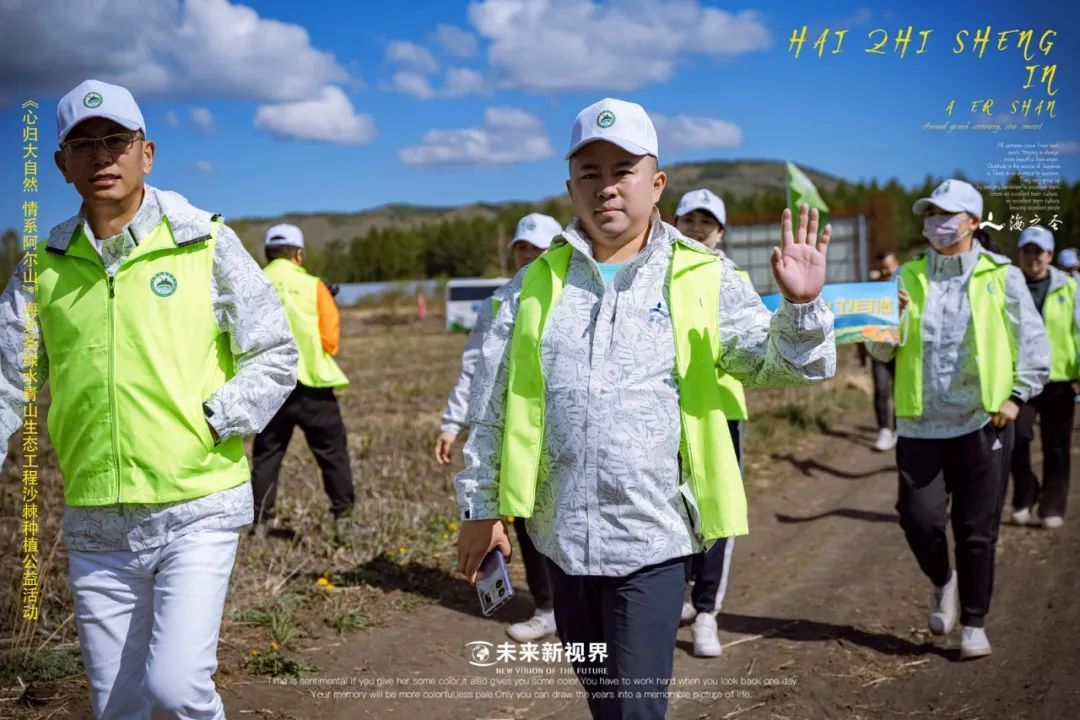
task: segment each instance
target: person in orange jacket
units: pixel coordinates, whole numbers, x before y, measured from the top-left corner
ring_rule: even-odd
[[[289,325],[300,351],[297,386],[280,410],[254,441],[252,481],[256,523],[253,533],[267,535],[273,520],[281,463],[295,427],[301,428],[321,470],[325,492],[330,499],[335,543],[347,544],[355,538],[356,530],[353,514],[355,499],[353,479],[347,447],[347,436],[334,390],[347,386],[348,380],[334,360],[340,348],[340,313],[328,286],[304,269],[304,241],[302,231],[296,225],[280,224],[267,229],[265,250],[268,263],[264,271],[284,305]]]

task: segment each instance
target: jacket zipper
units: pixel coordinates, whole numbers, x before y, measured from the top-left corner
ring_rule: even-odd
[[[110,407],[112,418],[112,438],[114,463],[116,475],[117,494],[116,501],[118,505],[121,501],[121,477],[120,462],[118,408],[115,383],[115,338],[114,319],[115,297],[115,276],[108,276],[109,297],[108,304],[109,365],[108,376]]]
[[[118,403],[116,398],[115,345],[114,317],[115,299],[115,273],[119,271],[119,266],[113,274],[109,276],[109,305],[108,310],[109,324],[109,385],[110,401],[113,419],[112,430],[115,466],[117,481],[117,505],[121,500],[121,476],[119,430]],[[128,232],[136,249],[139,243],[131,225],[128,225]],[[125,257],[124,262],[129,258]]]

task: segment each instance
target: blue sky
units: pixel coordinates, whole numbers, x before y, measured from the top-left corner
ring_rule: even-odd
[[[0,211],[0,229],[19,222],[22,172],[19,103],[31,97],[41,103],[43,146],[39,199],[43,226],[74,213],[79,200],[52,165],[55,100],[87,76],[126,84],[138,98],[158,152],[151,183],[183,193],[196,204],[229,217],[278,215],[285,212],[354,211],[393,202],[437,205],[538,199],[562,192],[569,127],[577,110],[607,95],[641,102],[659,122],[662,163],[717,158],[787,159],[853,180],[896,177],[905,184],[958,171],[986,180],[986,163],[1002,159],[997,142],[1062,142],[1061,173],[1069,180],[1080,178],[1080,135],[1075,77],[1080,68],[1074,34],[1080,11],[1043,3],[940,3],[917,8],[841,2],[717,4],[706,0],[486,0],[471,3],[233,2],[226,0],[109,0],[72,17],[61,0],[12,0],[0,7],[0,25],[9,31],[0,52],[0,177],[8,199]],[[1028,74],[1014,34],[1006,51],[996,50],[997,31],[1034,29],[1032,64],[1056,64],[1057,119],[1029,117],[1043,125],[1040,131],[942,133],[922,129],[925,122],[944,122],[947,100],[957,100],[952,122],[974,119],[967,107],[973,99],[996,99],[1000,118],[1012,99],[1047,97],[1037,88],[1022,90]],[[994,34],[982,60],[970,51],[954,55],[955,33],[988,25]],[[824,27],[849,30],[841,54],[818,58],[811,43]],[[876,27],[888,30],[887,55],[869,55],[867,34]],[[915,32],[905,58],[891,52],[896,31],[911,24]],[[808,25],[808,41],[797,61],[787,50],[792,29]],[[1048,29],[1059,31],[1048,57],[1037,52],[1038,38]],[[925,55],[915,55],[923,29],[933,30]]]

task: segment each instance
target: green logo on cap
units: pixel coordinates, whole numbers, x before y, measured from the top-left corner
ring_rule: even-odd
[[[103,100],[102,96],[96,92],[89,92],[84,97],[82,101],[85,107],[92,109],[96,109],[102,104]]]
[[[604,110],[597,116],[597,125],[602,128],[609,128],[616,122],[615,114],[609,110]]]
[[[153,292],[160,297],[168,297],[175,293],[177,286],[177,281],[174,275],[168,272],[159,272],[154,275],[150,282],[150,287]]]

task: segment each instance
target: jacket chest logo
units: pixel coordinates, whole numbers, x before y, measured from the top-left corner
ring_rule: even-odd
[[[667,320],[670,316],[667,310],[663,306],[663,302],[658,302],[657,304],[649,309],[648,319],[650,324],[654,324],[661,323]]]
[[[150,282],[150,288],[158,297],[168,297],[175,293],[178,284],[174,275],[168,272],[158,272],[152,278]]]

